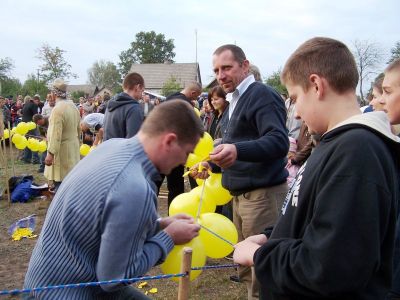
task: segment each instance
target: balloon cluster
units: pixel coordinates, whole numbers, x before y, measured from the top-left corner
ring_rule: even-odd
[[[87,155],[97,147],[93,146],[90,146],[86,144],[82,144],[80,147],[80,154],[81,156],[85,156]]]
[[[45,140],[40,141],[32,137],[27,139],[25,136],[28,132],[28,131],[32,130],[36,128],[36,124],[33,122],[20,122],[17,126],[12,128],[11,130],[5,128],[4,132],[3,139],[7,139],[10,138],[15,147],[20,150],[27,148],[34,152],[45,152],[47,149],[47,145]]]
[[[184,245],[175,246],[165,261],[161,266],[162,271],[167,274],[174,274],[180,272],[182,257],[182,251],[185,246],[193,248],[192,267],[200,267],[204,266],[207,256],[213,258],[221,258],[226,256],[231,253],[233,249],[232,245],[237,243],[238,238],[238,234],[235,226],[229,219],[222,215],[215,213],[216,205],[223,205],[229,202],[232,197],[228,191],[221,186],[222,174],[211,173],[207,179],[199,183],[200,185],[189,192],[181,194],[174,198],[169,207],[169,216],[181,213],[185,213],[195,218],[201,226],[199,236],[194,239],[189,243]],[[190,167],[206,158],[213,148],[213,141],[210,135],[206,133],[196,146],[194,153],[190,155],[185,165]],[[201,270],[191,272],[190,281],[200,276]],[[176,277],[172,280],[178,280]]]

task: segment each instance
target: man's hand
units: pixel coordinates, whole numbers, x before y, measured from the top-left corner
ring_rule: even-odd
[[[209,176],[209,171],[211,171],[211,169],[210,165],[206,162],[200,162],[191,167],[189,175],[193,178],[198,179],[207,179]]]
[[[253,258],[256,251],[261,246],[253,242],[246,240],[243,241],[235,245],[235,249],[234,251],[233,258],[234,262],[239,264],[243,266],[253,266],[254,264]]]
[[[231,144],[220,144],[214,148],[213,152],[210,153],[210,160],[214,162],[217,165],[222,168],[228,168],[233,165],[237,158],[237,150],[235,145]]]
[[[164,230],[172,239],[175,245],[179,245],[184,244],[190,241],[195,237],[199,235],[200,225],[192,223],[192,222],[185,220],[175,220],[164,229]]]
[[[253,266],[254,264],[253,258],[255,253],[257,249],[267,242],[267,237],[263,234],[258,234],[260,235],[251,236],[244,240],[245,241],[240,242],[234,246],[235,250],[233,256],[234,262],[239,264],[243,266]]]
[[[54,159],[54,155],[48,152],[47,153],[45,160],[45,165],[50,166],[53,164]]]
[[[188,222],[189,223],[194,224],[194,218],[189,215],[182,213],[181,214],[177,214],[171,217],[169,217],[161,218],[159,222],[160,228],[161,230],[165,228],[171,224],[173,222],[179,220],[183,220]]]

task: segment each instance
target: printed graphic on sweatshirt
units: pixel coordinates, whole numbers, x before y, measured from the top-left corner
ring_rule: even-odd
[[[287,194],[283,204],[281,212],[283,216],[284,215],[285,215],[287,207],[289,207],[288,206],[290,202],[293,207],[297,207],[298,203],[298,197],[301,183],[302,179],[302,175],[305,169],[307,162],[305,162],[299,169],[295,179],[292,184]]]

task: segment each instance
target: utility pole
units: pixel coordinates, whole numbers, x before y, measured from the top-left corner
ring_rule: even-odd
[[[197,58],[197,29],[195,29],[195,49],[196,47],[195,52],[195,59],[196,65],[198,61]]]
[[[39,91],[38,92],[39,88],[39,81],[40,83],[39,71],[41,70],[37,69],[37,86],[36,91],[37,95]]]

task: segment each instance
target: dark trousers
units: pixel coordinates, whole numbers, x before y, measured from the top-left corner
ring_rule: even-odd
[[[169,208],[170,204],[174,198],[180,194],[184,193],[184,180],[183,176],[184,172],[184,166],[180,165],[172,170],[170,174],[166,176],[167,178],[168,198],[168,206]]]

